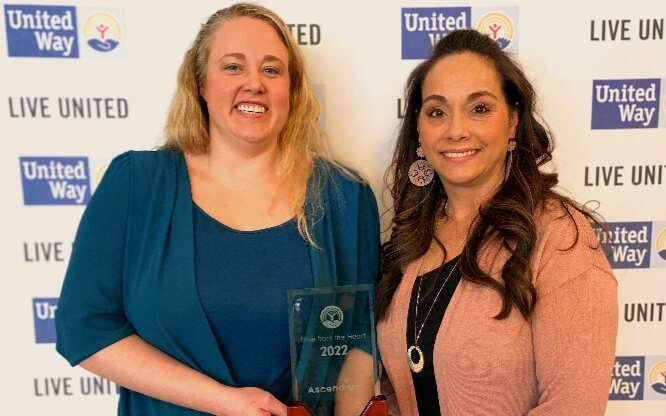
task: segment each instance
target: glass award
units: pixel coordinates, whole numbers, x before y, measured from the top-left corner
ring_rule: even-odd
[[[388,416],[387,400],[378,393],[378,370],[372,285],[351,285],[345,286],[289,290],[288,295],[293,402],[288,407],[288,416]]]

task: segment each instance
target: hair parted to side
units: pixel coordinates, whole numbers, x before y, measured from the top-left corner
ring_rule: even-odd
[[[411,185],[407,170],[417,157],[418,137],[417,122],[422,102],[422,89],[426,76],[438,61],[449,55],[470,52],[487,59],[497,71],[509,110],[517,112],[516,143],[510,175],[495,195],[479,208],[479,213],[472,225],[461,255],[460,266],[465,279],[495,289],[502,298],[503,305],[496,318],[505,319],[514,307],[528,320],[538,298],[532,282],[531,258],[535,250],[536,230],[533,214],[549,200],[558,201],[563,208],[562,213],[572,218],[569,209],[578,209],[592,220],[596,220],[596,215],[553,189],[558,182],[558,174],[545,172],[539,169],[552,159],[553,136],[537,115],[535,90],[519,65],[488,36],[471,29],[463,29],[450,32],[435,44],[428,59],[422,62],[410,73],[405,86],[406,106],[391,164],[386,172],[385,179],[393,200],[393,217],[390,239],[382,245],[381,259],[383,275],[378,285],[377,319],[384,318],[407,265],[425,254],[433,240],[439,242],[434,232],[436,219],[446,213],[442,210],[448,195],[437,175],[429,186],[419,187]],[[502,271],[503,282],[496,281],[478,266],[479,250],[491,239],[498,239],[503,246],[515,248]]]
[[[288,51],[288,63],[290,82],[290,108],[286,123],[278,138],[278,147],[280,154],[279,175],[292,201],[292,210],[296,215],[300,233],[313,244],[305,212],[306,192],[308,188],[308,179],[313,171],[315,162],[318,157],[330,159],[327,149],[325,149],[317,123],[320,112],[320,104],[310,85],[306,74],[303,56],[292,36],[288,27],[280,17],[272,11],[259,5],[248,3],[238,3],[213,13],[201,27],[192,45],[185,55],[178,72],[177,87],[169,108],[165,130],[165,141],[161,148],[196,154],[204,154],[208,152],[210,143],[209,128],[209,116],[207,106],[200,94],[200,87],[206,82],[206,68],[210,53],[214,34],[221,25],[234,18],[247,17],[261,20],[269,24],[276,32]],[[320,202],[316,200],[319,193],[317,189],[311,189],[308,206],[318,207]],[[311,183],[311,187],[317,188],[316,182]]]

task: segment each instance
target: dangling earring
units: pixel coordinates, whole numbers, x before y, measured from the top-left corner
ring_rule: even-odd
[[[513,151],[516,149],[517,145],[515,139],[510,139],[508,143],[508,149],[507,147],[508,157],[505,169],[505,176],[504,181],[506,182],[508,179],[512,167],[513,157]]]
[[[421,146],[419,146],[416,151],[417,156],[420,158],[411,164],[408,172],[408,176],[411,183],[417,186],[422,187],[427,185],[431,183],[434,177],[434,172],[432,168],[424,157],[425,157]]]

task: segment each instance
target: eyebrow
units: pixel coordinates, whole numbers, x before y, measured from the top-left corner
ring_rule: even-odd
[[[479,90],[481,91],[476,91],[468,95],[467,101],[472,101],[482,97],[486,97],[487,96],[498,100],[497,96],[491,92],[486,90]],[[436,101],[444,103],[448,101],[445,96],[437,94],[431,94],[423,99],[422,102],[424,104],[429,101]]]
[[[218,59],[218,63],[224,59],[229,57],[241,60],[245,60],[245,55],[241,53],[227,53],[229,54],[225,54]],[[286,64],[281,59],[276,56],[272,55],[268,54],[270,55],[265,55],[262,60],[262,63],[272,62],[276,62],[276,61],[284,65]]]
[[[499,100],[497,96],[491,92],[486,90],[480,90],[482,91],[477,91],[473,93],[471,93],[468,97],[468,101],[472,101],[479,98],[483,97],[488,96],[497,100]]]

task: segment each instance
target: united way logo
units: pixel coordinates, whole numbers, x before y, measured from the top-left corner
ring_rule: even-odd
[[[79,57],[76,8],[72,6],[18,5],[6,4],[4,8],[5,23],[8,47],[8,53],[10,57],[42,57],[75,58]]]
[[[645,357],[641,356],[627,356],[625,357],[617,357],[613,369],[609,397],[610,400],[643,400],[645,367]]]
[[[20,157],[19,164],[22,178],[24,205],[82,205],[87,204],[91,194],[90,179],[88,159],[84,157]]]
[[[597,226],[594,227],[596,235],[601,244],[603,249],[607,256],[611,266],[616,269],[625,268],[650,268],[650,262],[651,245],[652,235],[652,222],[610,222],[605,224],[607,229],[605,231]]]
[[[34,298],[32,302],[34,322],[35,338],[35,342],[39,344],[44,343],[56,343],[55,315],[59,299],[57,298]]]
[[[666,262],[666,222],[660,227],[655,227],[656,234],[654,238],[654,247],[656,255],[662,260]]]
[[[666,222],[653,222],[652,249],[653,249],[652,256],[652,267],[666,267]]]
[[[510,47],[514,41],[515,36],[513,20],[505,13],[496,11],[489,11],[481,16],[475,28],[480,32],[486,34],[497,42],[503,50]]]
[[[666,109],[666,102],[661,88],[662,79],[648,79],[600,80],[593,80],[592,93],[592,116],[591,129],[631,129],[664,127],[664,117],[660,118],[660,102]]]
[[[518,20],[518,7],[507,8],[459,7],[444,7],[430,8],[401,8],[402,39],[402,59],[426,59],[434,44],[451,31],[459,29],[474,28],[495,40],[502,49],[517,51],[517,32],[514,25]]]
[[[648,385],[651,387],[652,391],[651,393],[655,393],[660,396],[655,397],[666,400],[666,360],[661,360],[654,364],[651,368],[648,374]]]
[[[77,58],[84,56],[102,56],[117,55],[124,50],[122,41],[123,27],[122,11],[117,9],[100,9],[69,6],[6,4],[4,8],[4,13],[8,52],[9,57]]]
[[[344,318],[344,314],[342,310],[338,307],[334,305],[330,305],[324,308],[323,308],[320,314],[320,319],[323,325],[327,328],[333,329],[339,327],[342,323]]]
[[[91,55],[96,52],[96,55],[102,55],[109,54],[118,49],[121,44],[123,36],[123,30],[118,11],[115,14],[106,10],[102,11],[83,9],[81,11],[81,21],[83,21],[82,30],[82,38],[86,43],[90,49]]]

